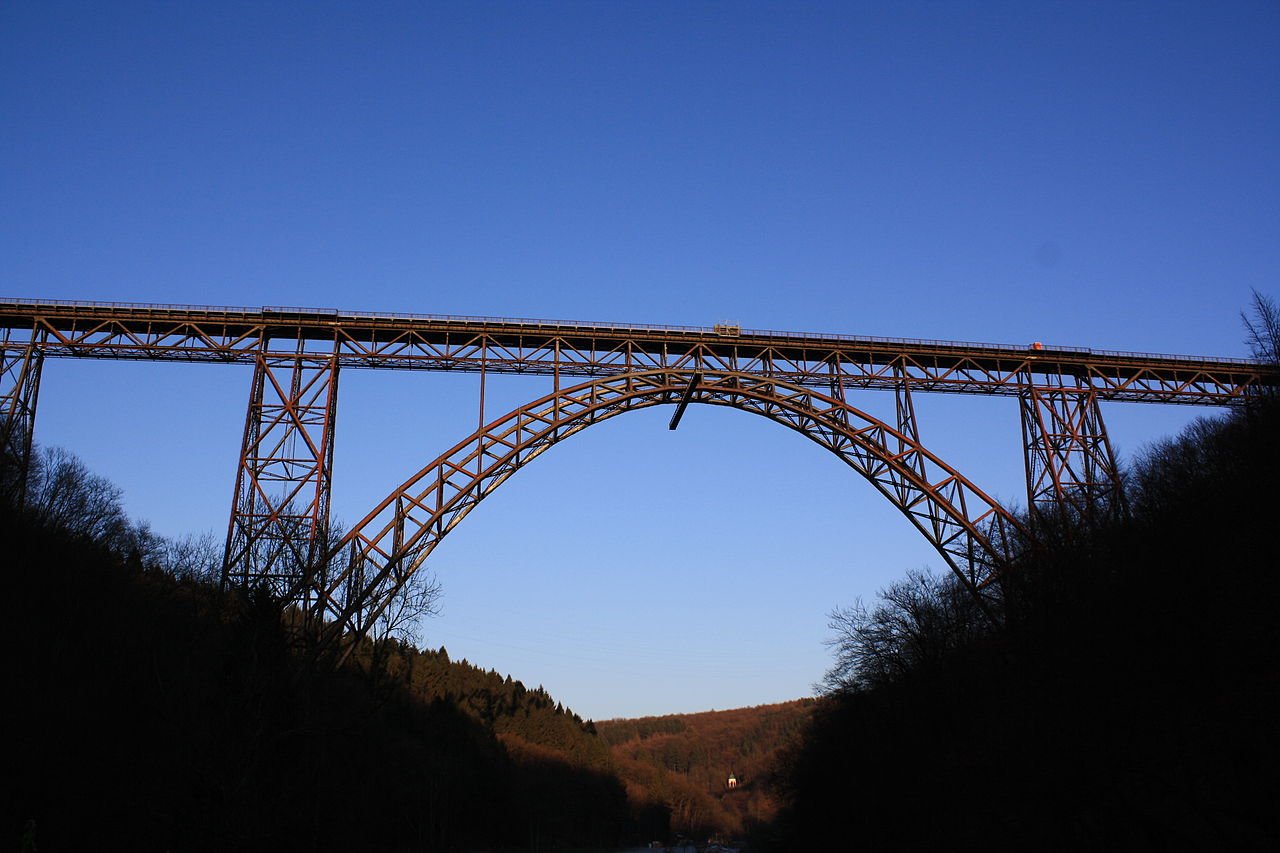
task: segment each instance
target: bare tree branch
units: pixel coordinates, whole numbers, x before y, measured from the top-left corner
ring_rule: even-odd
[[[1280,365],[1280,307],[1273,298],[1254,290],[1252,294],[1251,311],[1241,311],[1241,318],[1246,331],[1246,342],[1249,346],[1254,357],[1269,364]]]
[[[371,630],[371,635],[375,642],[392,637],[413,643],[419,641],[420,623],[423,618],[438,615],[442,590],[438,579],[422,567],[391,595],[387,605],[376,619]]]
[[[837,633],[826,644],[834,650],[835,662],[817,688],[827,694],[856,691],[897,680],[915,669],[940,663],[953,651],[984,630],[987,623],[971,594],[951,575],[938,577],[927,571],[913,570],[904,578],[879,592],[880,603],[870,609],[859,600],[853,606],[832,611],[829,627]]]

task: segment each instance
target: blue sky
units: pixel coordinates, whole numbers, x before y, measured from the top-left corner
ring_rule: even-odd
[[[1244,355],[1238,314],[1253,288],[1275,295],[1280,277],[1280,9],[1269,3],[547,3],[207,4],[22,2],[0,7],[0,293],[5,296],[258,306],[263,304],[700,325],[729,320],[753,328],[1080,346],[1230,356]],[[493,495],[432,557],[445,588],[444,615],[424,626],[425,642],[547,688],[582,715],[597,718],[761,703],[805,695],[827,665],[825,613],[938,558],[868,485],[792,433],[739,413],[699,407],[671,434],[662,409],[616,419],[556,448]],[[130,509],[166,533],[225,528],[249,376],[242,368],[59,361],[46,365],[36,438],[69,447],[124,487]],[[350,521],[474,426],[475,378],[351,370],[342,377],[334,513]],[[918,399],[925,442],[997,495],[1016,502],[1023,492],[1016,409],[1003,399]],[[1104,411],[1122,453],[1176,430],[1198,411],[1117,404]],[[491,379],[491,415],[548,391],[537,380]],[[884,413],[886,400],[869,393],[853,402]]]

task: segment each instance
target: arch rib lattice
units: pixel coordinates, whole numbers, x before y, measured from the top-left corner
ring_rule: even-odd
[[[312,602],[310,618],[323,624],[322,647],[345,635],[363,636],[442,539],[482,500],[516,472],[558,442],[626,411],[687,401],[733,407],[771,419],[798,432],[832,452],[869,481],[903,512],[971,591],[982,597],[999,577],[1004,542],[1026,534],[1019,522],[994,500],[910,436],[832,396],[804,387],[748,373],[698,371],[669,369],[605,377],[547,395],[483,427],[407,479],[336,544],[310,590],[297,589],[294,600]]]

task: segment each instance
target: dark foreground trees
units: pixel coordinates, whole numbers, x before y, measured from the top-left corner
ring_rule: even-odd
[[[1054,550],[1019,555],[1017,582],[1006,586],[1010,616],[1001,627],[974,632],[969,613],[954,610],[947,583],[918,573],[890,589],[878,606],[837,613],[841,654],[807,742],[791,759],[785,782],[791,805],[779,827],[778,850],[830,844],[878,849],[1277,849],[1280,836],[1275,802],[1280,801],[1280,617],[1277,613],[1279,550],[1280,407],[1270,398],[1228,417],[1197,422],[1180,438],[1154,446],[1129,477],[1132,520],[1059,536]]]
[[[427,850],[609,848],[620,841],[628,814],[623,786],[602,766],[591,766],[591,755],[608,761],[608,748],[585,724],[540,691],[388,638],[381,649],[366,645],[357,665],[338,671],[310,666],[294,649],[276,601],[257,595],[223,595],[207,579],[210,554],[200,541],[166,542],[127,520],[114,489],[67,455],[43,453],[27,506],[0,505],[7,612],[3,636],[7,680],[0,832],[12,850],[31,839],[42,850]]]
[[[834,653],[835,663],[825,676],[822,686],[826,693],[835,694],[886,686],[911,674],[947,664],[957,651],[970,645],[982,636],[987,626],[987,619],[970,592],[952,574],[937,576],[926,570],[910,570],[903,580],[894,583],[880,593],[880,602],[870,608],[860,601],[832,612],[829,628],[836,633],[828,642]]]

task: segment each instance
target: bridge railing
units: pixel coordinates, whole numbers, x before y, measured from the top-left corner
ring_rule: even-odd
[[[620,332],[659,332],[723,337],[711,326],[592,322],[588,321],[393,312],[358,311],[296,306],[266,306],[259,308],[236,306],[207,306],[176,304],[43,299],[32,300],[0,296],[0,305],[37,306],[155,312],[173,312],[261,317],[273,315],[336,320],[400,320],[458,324],[484,324],[584,332],[599,331]],[[1028,345],[934,339],[924,339],[773,330],[743,329],[739,336],[745,338],[775,338],[781,340],[835,341],[856,344],[923,346],[1008,352],[1022,352],[1032,348]],[[1256,365],[1261,363],[1257,359],[1127,351],[1056,345],[1035,349],[1038,357],[1061,353],[1137,359],[1155,359],[1197,363]]]

